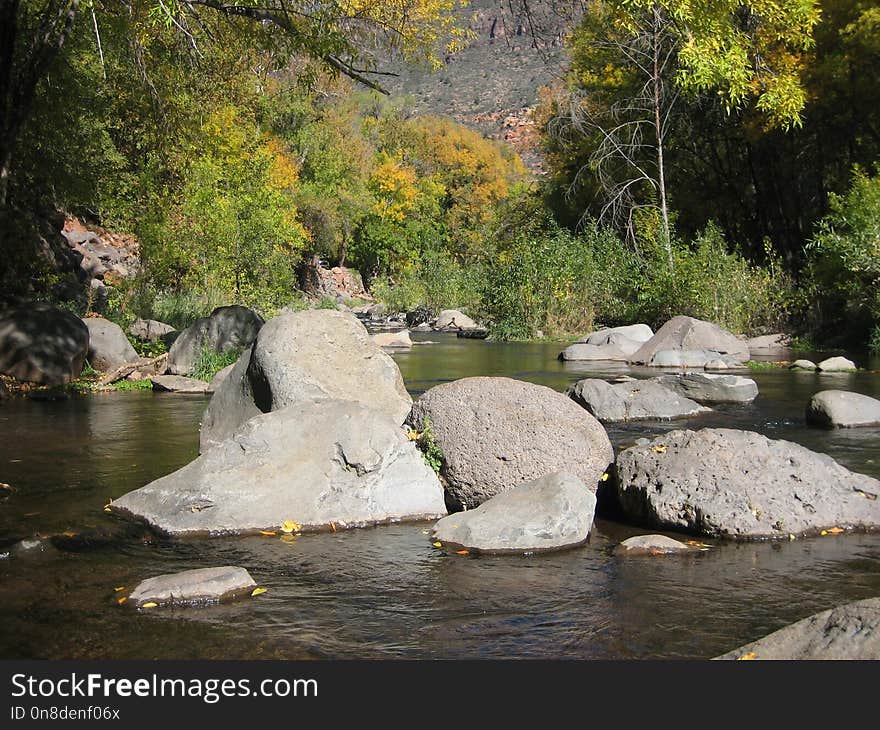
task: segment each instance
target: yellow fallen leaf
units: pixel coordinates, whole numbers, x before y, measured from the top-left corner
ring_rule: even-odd
[[[76,537],[77,533],[69,530],[63,532],[62,535],[71,538]]]
[[[124,590],[125,590],[126,587],[124,586],[118,586],[120,587],[115,587],[114,590],[116,592],[120,592]]]
[[[460,550],[455,552],[458,555],[468,555],[470,551],[466,550]]]
[[[437,548],[442,547],[442,543],[440,542],[433,542],[432,545]]]
[[[796,538],[796,536],[795,535],[790,533],[788,536],[790,541],[794,541]]]
[[[844,532],[845,531],[841,528],[837,527],[833,527],[828,530],[829,535],[830,534],[839,534]]]
[[[739,657],[738,656],[738,660],[754,660],[757,658],[757,654],[754,652],[749,652],[743,655]]]
[[[666,453],[668,447],[665,445],[655,445],[652,447],[652,451],[656,453]]]
[[[250,596],[255,597],[262,594],[267,592],[268,589],[264,587],[256,587],[252,592]]]
[[[291,520],[285,520],[281,526],[281,531],[285,533],[292,533],[301,530],[301,525]]]
[[[117,599],[117,603],[118,605],[122,605],[124,603],[128,600],[128,596],[123,596]]]
[[[600,481],[604,482],[608,480],[610,476],[608,472],[606,472],[600,477]]]
[[[143,604],[141,604],[140,608],[150,608],[157,607],[158,603],[150,601]]]
[[[337,530],[334,522],[331,521],[329,524],[332,531],[335,533]]]
[[[820,533],[821,536],[826,536],[828,533],[828,531],[826,530],[822,530]]]
[[[418,431],[414,430],[409,430],[407,434],[407,436],[408,440],[413,441],[417,440],[419,439],[421,434]]]
[[[259,534],[263,535],[264,536],[275,536],[278,534],[274,531],[267,531],[261,530]]]

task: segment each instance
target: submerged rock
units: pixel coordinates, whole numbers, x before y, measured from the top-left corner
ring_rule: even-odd
[[[747,403],[753,401],[758,395],[758,386],[754,380],[742,376],[701,373],[692,373],[676,376],[671,375],[663,376],[653,379],[658,383],[682,396],[701,403]]]
[[[872,598],[854,602],[815,614],[716,658],[720,660],[734,660],[746,658],[760,660],[872,660],[880,659],[880,598]]]
[[[188,570],[177,573],[160,575],[143,581],[130,593],[124,605],[128,607],[139,608],[148,603],[154,603],[158,606],[177,605],[204,605],[249,596],[257,585],[246,569],[232,566],[223,566]]]
[[[710,410],[653,380],[635,380],[612,384],[600,379],[584,379],[570,386],[566,392],[569,397],[602,422],[621,422],[643,420],[667,420],[692,416]]]
[[[69,312],[46,304],[35,303],[3,311],[0,315],[0,373],[10,376],[20,381],[52,386],[69,382],[80,377],[89,348],[89,330],[80,318]]]
[[[595,491],[600,478],[613,458],[613,451],[605,429],[596,419],[564,395],[547,387],[501,377],[471,377],[435,386],[422,395],[413,406],[409,421],[414,428],[422,432],[429,423],[433,436],[443,455],[441,474],[445,482],[448,503],[455,508],[475,508],[488,499],[517,485],[559,471],[567,472],[580,479],[591,491]]]
[[[749,348],[745,342],[716,324],[686,316],[677,316],[665,323],[652,338],[643,344],[630,358],[630,363],[657,366],[677,366],[673,363],[665,364],[656,361],[662,359],[671,360],[671,355],[658,356],[665,351],[680,351],[714,353],[710,358],[707,354],[699,364],[681,364],[690,367],[704,367],[709,360],[721,357],[727,361],[744,362],[749,359]],[[682,359],[688,361],[694,360],[696,356],[692,355]]]
[[[203,417],[200,435],[201,452],[228,439],[239,426],[254,416],[318,398],[344,399],[361,403],[385,414],[399,425],[404,422],[412,403],[395,361],[378,346],[355,316],[332,310],[307,310],[282,315],[271,320],[262,328],[252,349],[244,352],[213,396]]]
[[[625,515],[634,522],[667,529],[732,539],[785,538],[817,533],[824,529],[856,530],[880,528],[880,480],[849,471],[830,457],[785,440],[772,440],[753,432],[728,429],[704,429],[699,431],[677,430],[620,452],[616,463],[618,499]]]
[[[660,555],[694,551],[693,547],[677,540],[658,534],[650,534],[631,537],[621,542],[615,549],[615,553],[627,555]]]
[[[249,533],[276,529],[289,519],[308,529],[363,526],[391,521],[437,518],[446,514],[440,482],[398,424],[382,413],[355,402],[324,399],[304,402],[250,419],[233,436],[180,469],[110,503],[112,512],[142,520],[168,535]]]
[[[250,308],[237,305],[217,307],[209,316],[198,320],[179,334],[169,350],[168,369],[170,374],[179,375],[187,375],[192,369],[203,349],[211,349],[218,353],[246,348],[251,345],[264,323],[262,317]]]
[[[557,472],[516,486],[485,501],[477,508],[445,517],[437,523],[433,531],[433,540],[482,552],[517,553],[560,549],[580,544],[586,541],[592,526],[596,503],[596,496],[576,476]]]
[[[807,406],[806,417],[807,424],[823,427],[856,427],[880,425],[880,400],[862,394],[839,390],[825,390],[814,395]]]
[[[816,364],[809,360],[803,359],[799,359],[792,362],[788,369],[794,370],[798,370],[815,371],[817,368]]]

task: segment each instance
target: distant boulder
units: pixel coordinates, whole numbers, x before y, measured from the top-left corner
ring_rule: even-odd
[[[166,338],[169,334],[176,331],[174,327],[156,320],[137,318],[129,327],[127,331],[130,335],[140,340],[147,341],[153,341]]]
[[[457,310],[452,309],[450,310],[444,310],[440,312],[433,326],[435,330],[444,331],[452,331],[466,329],[474,329],[478,327],[477,323],[468,316]]]
[[[857,370],[856,364],[847,358],[840,356],[825,359],[818,363],[816,367],[818,371],[827,372],[848,372]]]
[[[748,345],[742,340],[716,324],[687,316],[677,316],[667,322],[629,358],[629,363],[653,366],[667,366],[704,367],[707,362],[718,357],[736,362],[746,362],[750,356]],[[658,354],[670,351],[701,352],[705,354],[699,363],[693,362],[674,363],[670,362],[659,362]]]
[[[0,312],[0,372],[21,381],[51,386],[66,383],[79,377],[88,353],[89,343],[89,330],[80,318],[69,312],[46,304],[35,303]]]

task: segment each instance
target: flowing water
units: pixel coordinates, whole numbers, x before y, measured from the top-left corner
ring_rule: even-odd
[[[269,537],[176,541],[164,540],[106,514],[102,508],[108,501],[182,466],[197,455],[198,425],[208,397],[131,392],[92,395],[51,402],[12,400],[0,406],[0,480],[16,489],[0,503],[0,546],[34,535],[55,536],[44,551],[0,558],[0,658],[309,658],[706,658],[727,651],[810,614],[852,600],[880,596],[880,534],[839,535],[784,543],[719,544],[706,553],[658,558],[619,558],[612,553],[618,541],[641,531],[619,524],[598,520],[588,544],[575,550],[524,557],[451,556],[431,547],[425,522],[302,536],[290,543]],[[880,373],[821,374],[772,370],[752,372],[762,393],[752,405],[719,407],[712,415],[671,423],[640,423],[608,428],[616,448],[671,428],[710,426],[748,428],[828,453],[850,468],[880,477],[880,434],[875,428],[826,431],[803,427],[803,410],[811,395],[821,389],[844,388],[880,397]],[[625,367],[590,368],[556,360],[560,345],[490,343],[429,333],[411,351],[394,355],[414,396],[439,382],[474,375],[504,375],[563,389],[578,378],[631,372]],[[116,589],[160,573],[223,564],[243,565],[268,592],[254,600],[220,606],[135,613],[116,606]]]

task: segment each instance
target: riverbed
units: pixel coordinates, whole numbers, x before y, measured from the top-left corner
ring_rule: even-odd
[[[0,503],[0,554],[19,538],[54,535],[57,547],[0,560],[0,658],[207,658],[566,658],[589,659],[706,658],[725,652],[812,613],[846,602],[880,595],[880,534],[833,535],[783,543],[714,544],[710,551],[680,556],[621,558],[612,553],[619,540],[645,531],[598,519],[587,545],[570,551],[523,557],[458,556],[433,549],[428,539],[429,522],[302,536],[288,543],[272,537],[171,541],[105,514],[104,504],[185,464],[197,455],[199,421],[209,398],[147,392],[84,395],[64,401],[11,400],[0,406],[0,480],[16,490]],[[880,433],[877,429],[819,430],[804,427],[804,409],[813,392],[836,387],[880,397],[880,373],[820,374],[773,369],[751,371],[761,394],[752,405],[719,407],[710,414],[669,423],[645,422],[607,428],[616,448],[672,428],[718,426],[750,429],[827,453],[851,469],[880,477]],[[431,333],[416,335],[414,349],[393,355],[413,396],[440,382],[473,375],[504,375],[563,390],[580,377],[657,374],[618,366],[593,367],[556,361],[559,343],[494,343]],[[116,605],[116,589],[160,573],[223,564],[243,565],[268,592],[250,601],[206,608],[132,612]],[[870,369],[880,364],[857,359]]]

